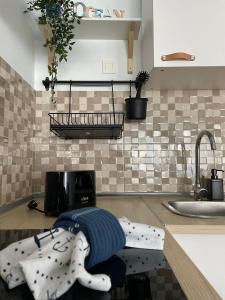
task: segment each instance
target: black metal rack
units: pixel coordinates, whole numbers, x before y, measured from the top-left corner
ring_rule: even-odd
[[[49,113],[50,119],[50,130],[56,135],[63,138],[68,139],[76,139],[80,138],[89,139],[118,139],[122,137],[122,134],[124,122],[124,113],[120,112],[114,113]]]
[[[50,121],[50,131],[54,133],[57,136],[66,139],[117,139],[121,138],[124,126],[124,112],[115,112],[114,94],[114,90],[113,88],[115,84],[130,84],[130,93],[131,91],[131,87],[136,81],[57,81],[53,84],[63,84],[61,85],[70,84],[69,103],[69,113],[49,113]],[[71,113],[71,91],[72,85],[79,86],[112,86],[112,112],[94,113]],[[51,83],[47,78],[43,83],[48,90]]]
[[[129,85],[130,87],[133,85],[135,85],[136,81],[131,81],[133,80],[127,81],[88,81],[82,81],[64,80],[57,80],[53,82],[47,77],[42,82],[45,87],[46,90],[50,90],[48,89],[50,88],[52,83],[55,85],[63,85],[82,86],[111,86],[113,82],[113,85]]]

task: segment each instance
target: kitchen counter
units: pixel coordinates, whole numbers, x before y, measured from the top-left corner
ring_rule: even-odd
[[[156,226],[163,227],[167,225],[225,225],[225,219],[202,219],[185,217],[173,214],[161,204],[165,201],[178,200],[186,201],[193,199],[189,196],[165,195],[151,195],[149,196],[101,196],[97,198],[97,207],[103,208],[112,212],[115,216],[120,217],[125,216],[134,222],[147,223]],[[26,206],[26,204],[22,204],[4,213],[0,214],[0,229],[43,229],[50,228],[54,222],[56,218],[46,216],[43,214],[34,210],[29,210]],[[43,208],[43,199],[38,199],[39,205],[38,207]]]
[[[115,216],[120,217],[126,216],[126,217],[135,222],[146,223],[150,223],[153,225],[161,227],[163,226],[155,215],[151,211],[147,205],[143,200],[142,197],[131,196],[115,197],[101,197],[103,196],[97,198],[97,207],[103,208],[107,210],[112,212]],[[34,210],[29,210],[25,204],[22,204],[17,207],[4,213],[0,214],[0,229],[45,229],[50,228],[56,219],[57,218],[46,216],[41,213]],[[37,200],[39,204],[38,207],[43,209],[43,199]]]
[[[173,214],[161,204],[165,201],[178,200],[186,201],[193,199],[189,196],[160,195],[140,196],[110,196],[104,197],[102,196],[97,198],[97,206],[108,210],[118,217],[125,216],[134,222],[145,223],[160,227],[165,228],[166,232],[164,253],[167,259],[188,299],[205,300],[221,299],[217,292],[205,277],[197,265],[192,260],[188,252],[176,239],[176,234],[189,234],[189,241],[191,241],[190,235],[199,234],[217,234],[221,233],[225,234],[225,219],[202,219],[186,217]],[[56,218],[48,217],[36,211],[31,211],[23,204],[11,210],[0,214],[0,229],[43,229],[50,228],[54,222]],[[39,207],[42,208],[43,204],[43,200],[39,199]]]
[[[164,251],[165,256],[185,293],[188,299],[198,300],[202,299],[215,300],[225,299],[224,278],[224,265],[225,235],[225,225],[170,225],[166,227]]]
[[[205,278],[210,284],[218,294],[217,294],[212,290],[206,293],[211,294],[210,299],[219,298],[225,299],[224,278],[224,270],[223,266],[225,265],[224,249],[225,249],[225,230],[223,233],[211,232],[206,234],[201,232],[199,233],[195,230],[194,234],[190,233],[177,233],[172,235],[176,242],[179,247],[183,250],[185,254],[192,262],[195,267],[203,274]],[[206,292],[206,288],[201,291],[202,295]]]

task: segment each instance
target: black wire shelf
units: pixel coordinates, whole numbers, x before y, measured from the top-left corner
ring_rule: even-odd
[[[50,131],[54,133],[57,136],[66,139],[118,139],[122,137],[122,135],[124,124],[124,112],[118,112],[112,113],[107,113],[49,113],[50,121]]]
[[[135,84],[135,81],[55,81],[54,85],[55,84],[70,84],[69,97],[69,109],[68,113],[49,113],[50,121],[50,131],[54,133],[57,136],[66,139],[118,139],[122,137],[122,134],[124,127],[125,112],[115,112],[114,89],[114,84],[129,84],[130,88],[130,95],[131,93],[131,86]],[[79,86],[111,86],[112,98],[112,112],[94,113],[89,112],[87,113],[75,113],[71,112],[72,89],[72,85]],[[43,83],[48,90],[52,83],[47,77]]]

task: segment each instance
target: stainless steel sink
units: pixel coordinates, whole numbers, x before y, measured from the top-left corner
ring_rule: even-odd
[[[167,202],[163,202],[163,205],[167,208],[172,212],[176,214],[189,217],[206,218],[224,218],[225,216],[225,202],[223,201],[218,202],[212,201],[214,202],[208,201],[171,201]]]

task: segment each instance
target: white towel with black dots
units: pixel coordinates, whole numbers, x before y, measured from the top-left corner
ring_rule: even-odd
[[[82,286],[101,291],[108,291],[111,287],[111,281],[108,275],[100,274],[92,275],[85,270],[84,262],[89,252],[89,245],[82,231],[75,235],[62,229],[55,229],[12,244],[0,252],[0,274],[3,279],[11,289],[27,281],[27,283],[33,295],[36,300],[43,300],[56,299],[69,290],[77,279]]]
[[[131,222],[130,220],[125,217],[123,217],[119,219],[120,224],[124,231],[126,238],[126,247],[140,248],[144,249],[148,249],[163,250],[164,244],[164,238],[165,234],[164,230],[158,227],[153,226],[144,224]]]
[[[92,275],[85,270],[85,258],[89,255],[90,248],[85,236],[81,231],[76,235],[61,228],[57,228],[12,244],[0,252],[0,275],[7,284],[10,289],[20,285],[26,282],[36,300],[52,300],[58,298],[70,289],[76,280],[82,285],[89,288],[101,291],[108,291],[111,287],[111,281],[109,276],[102,274]],[[124,231],[126,238],[126,246],[134,248],[155,249],[162,250],[164,242],[164,230],[159,228],[143,224],[133,223],[123,216],[119,221]],[[139,262],[132,268],[139,270]]]

